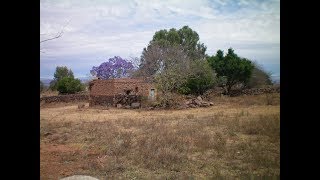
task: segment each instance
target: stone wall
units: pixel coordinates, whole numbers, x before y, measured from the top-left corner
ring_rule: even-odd
[[[230,92],[230,96],[248,95],[257,95],[267,93],[280,93],[280,86],[272,86],[270,87],[260,88],[242,89],[244,90],[239,89],[237,90],[233,90]],[[208,98],[212,97],[216,97],[220,96],[224,93],[224,89],[219,87],[216,87],[216,88],[209,90],[202,95],[202,97]]]
[[[109,106],[113,105],[113,100],[114,96],[90,96],[89,99],[89,106]]]
[[[235,90],[230,92],[230,96],[248,95],[256,95],[268,93],[280,93],[280,87],[267,87],[265,88],[255,88],[240,90]]]
[[[89,95],[85,94],[72,94],[68,95],[64,95],[54,96],[42,97],[40,98],[40,102],[49,103],[66,102],[71,102],[84,101],[88,101],[89,99]]]

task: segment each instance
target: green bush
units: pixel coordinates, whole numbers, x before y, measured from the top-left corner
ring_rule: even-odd
[[[62,94],[72,94],[76,92],[79,92],[84,90],[84,86],[83,85],[79,79],[75,79],[72,77],[64,77],[59,81],[57,83],[57,90]]]
[[[58,82],[65,77],[75,78],[74,77],[72,70],[67,68],[66,66],[58,66],[57,65],[56,70],[54,74],[54,78],[50,83],[50,84],[49,88],[53,91],[57,90],[58,86]]]
[[[202,94],[207,90],[212,87],[213,87],[216,82],[216,76],[214,72],[210,66],[207,61],[199,60],[195,61],[192,61],[190,71],[191,72],[188,78],[187,77],[187,82],[180,87],[178,91],[183,94]]]

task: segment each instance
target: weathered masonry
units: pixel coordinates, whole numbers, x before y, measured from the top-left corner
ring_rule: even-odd
[[[143,79],[121,78],[119,79],[112,79],[104,80],[98,79],[91,81],[89,86],[90,94],[89,98],[90,106],[99,105],[113,105],[114,100],[115,96],[120,94],[135,95],[141,97],[145,97],[150,100],[154,100],[156,96],[156,90],[155,85]]]

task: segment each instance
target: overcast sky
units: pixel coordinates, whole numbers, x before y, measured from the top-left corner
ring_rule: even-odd
[[[118,56],[125,58],[140,57],[143,48],[147,46],[154,33],[161,29],[180,28],[187,25],[199,34],[200,41],[207,46],[207,54],[212,55],[219,49],[226,51],[231,46],[239,56],[248,58],[259,63],[268,71],[272,72],[274,76],[280,78],[280,0],[274,0],[167,0],[133,0],[129,1],[103,0],[40,0],[40,40],[53,37],[63,29],[64,33],[60,38],[54,40],[41,43],[40,62],[40,77],[52,79],[56,66],[66,66],[72,69],[76,77],[86,77],[93,66],[97,66],[111,57]]]

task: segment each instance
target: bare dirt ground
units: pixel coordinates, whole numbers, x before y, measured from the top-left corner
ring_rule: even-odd
[[[279,178],[280,172],[280,94],[250,96],[230,97],[220,97],[212,100],[215,105],[207,108],[200,108],[181,110],[157,110],[149,111],[140,109],[134,110],[113,108],[106,110],[88,108],[87,103],[85,109],[79,110],[77,104],[57,104],[40,107],[40,175],[42,180],[49,179],[57,179],[73,175],[87,175],[102,179],[120,179],[184,179],[189,178],[202,179],[222,177],[241,178],[251,178],[255,176],[265,176]]]

